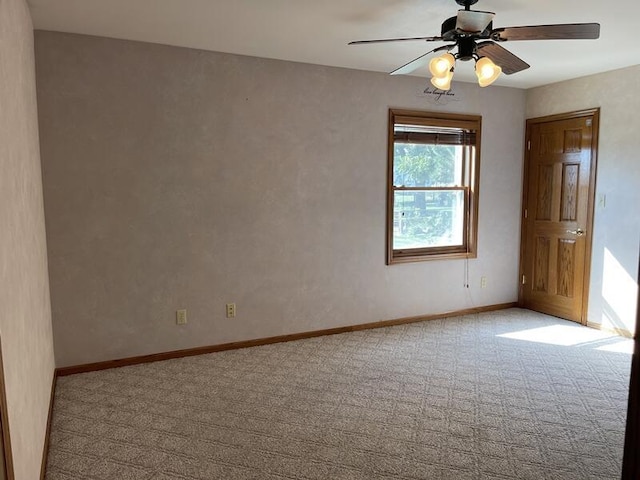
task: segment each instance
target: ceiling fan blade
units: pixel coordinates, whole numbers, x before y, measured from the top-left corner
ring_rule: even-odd
[[[510,75],[526,69],[531,66],[521,59],[498,44],[491,41],[485,41],[487,42],[482,42],[477,45],[477,52],[480,57],[485,56],[491,59],[496,64],[502,68],[503,73]]]
[[[449,50],[453,48],[456,44],[448,45],[442,46],[430,51],[406,64],[389,73],[392,75],[408,74],[428,64],[431,59],[427,57],[433,53],[438,51],[445,50]]]
[[[595,39],[599,38],[600,30],[600,24],[596,23],[579,23],[575,24],[565,24],[545,25],[529,26],[509,27],[494,29],[491,33],[491,39],[498,41],[533,40],[574,39]]]
[[[348,43],[348,45],[355,45],[377,43],[401,42],[406,41],[415,41],[420,40],[429,42],[430,41],[440,41],[444,38],[436,36],[432,36],[430,37],[412,37],[404,38],[382,39],[367,40],[353,41]]]

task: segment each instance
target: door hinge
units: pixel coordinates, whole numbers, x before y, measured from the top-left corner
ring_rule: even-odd
[[[522,275],[522,285],[525,285],[526,283],[526,276],[524,275]]]
[[[528,209],[525,209],[524,212],[524,218],[527,219],[528,217]]]
[[[530,150],[531,148],[531,142],[529,139],[527,142],[527,150]]]

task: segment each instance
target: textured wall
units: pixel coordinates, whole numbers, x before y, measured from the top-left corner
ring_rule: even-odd
[[[38,478],[39,474],[54,364],[42,190],[38,137],[32,25],[26,3],[22,0],[1,0],[0,5],[0,309],[0,330],[5,371],[9,422],[10,427],[16,480],[32,480]]]
[[[532,89],[527,92],[527,117],[530,118],[595,107],[601,108],[596,196],[588,318],[590,322],[633,331],[635,327],[637,293],[638,245],[640,234],[640,216],[637,209],[640,204],[640,163],[637,156],[640,151],[640,115],[640,97],[637,90],[640,65],[629,68]]]
[[[149,44],[50,32],[36,32],[36,61],[56,355],[59,366],[439,312],[516,300],[525,95],[522,90],[458,84],[456,102],[437,108],[419,96],[427,82],[420,79],[214,53]],[[472,288],[463,289],[464,260],[385,266],[386,131],[388,107],[436,109],[483,115],[479,257],[469,262]],[[189,309],[189,324],[175,326],[175,309]],[[224,304],[237,303],[237,318],[225,319]],[[480,290],[480,275],[488,276],[488,288]]]

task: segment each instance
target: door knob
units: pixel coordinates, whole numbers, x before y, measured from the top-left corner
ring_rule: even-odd
[[[570,233],[579,236],[583,236],[585,233],[585,231],[580,228],[579,228],[575,230],[568,230],[565,232]]]

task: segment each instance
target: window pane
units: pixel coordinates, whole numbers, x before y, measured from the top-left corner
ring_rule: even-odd
[[[393,239],[393,250],[403,249],[452,246],[463,246],[464,213],[464,191],[460,190],[446,191],[417,191],[394,191]]]
[[[394,175],[393,182],[395,186],[403,186],[418,187],[461,186],[463,165],[463,147],[458,145],[440,145],[418,144],[395,142],[394,147],[394,162],[393,169]]]

